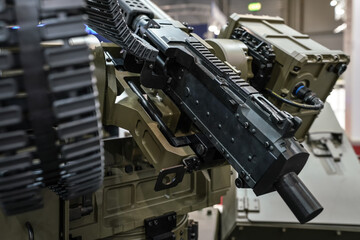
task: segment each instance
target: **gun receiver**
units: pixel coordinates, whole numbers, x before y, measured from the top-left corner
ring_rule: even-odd
[[[305,223],[319,214],[322,210],[321,206],[297,176],[305,164],[309,155],[299,142],[293,137],[302,120],[278,109],[232,69],[216,57],[196,35],[190,33],[188,28],[176,21],[153,19],[153,15],[147,6],[140,1],[133,5],[131,1],[103,0],[104,1],[88,0],[89,25],[105,37],[120,45],[123,49],[127,51],[124,68],[131,65],[133,69],[139,69],[141,83],[144,87],[161,89],[170,97],[207,139],[237,171],[239,176],[235,183],[239,187],[251,187],[258,196],[272,191],[277,190],[301,223]]]

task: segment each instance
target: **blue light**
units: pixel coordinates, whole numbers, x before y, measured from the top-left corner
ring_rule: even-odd
[[[21,28],[19,27],[21,26],[14,26],[10,28],[16,30]],[[38,25],[36,26],[38,27],[43,27],[47,24],[40,24]]]
[[[85,24],[85,28],[86,26],[85,30],[88,34],[97,35],[98,35],[98,33],[90,28],[90,27]]]

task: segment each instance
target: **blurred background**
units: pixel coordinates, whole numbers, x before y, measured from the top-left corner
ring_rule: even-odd
[[[343,50],[346,54],[350,55],[351,60],[349,68],[345,73],[338,81],[335,88],[327,100],[331,105],[335,112],[341,126],[345,129],[348,136],[351,140],[358,155],[360,155],[360,93],[360,82],[357,78],[356,66],[360,66],[360,0],[264,0],[260,1],[240,0],[154,0],[155,3],[174,19],[185,22],[194,27],[196,33],[204,38],[216,37],[221,32],[221,27],[226,24],[228,16],[233,13],[276,16],[283,18],[288,25],[302,33],[307,34],[314,40],[333,50]]]

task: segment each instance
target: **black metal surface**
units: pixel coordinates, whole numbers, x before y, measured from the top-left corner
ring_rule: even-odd
[[[289,172],[291,173],[286,174],[279,179],[275,184],[275,188],[294,214],[299,221],[302,224],[307,222],[314,218],[322,212],[323,208],[320,204],[300,179],[294,172]]]
[[[151,62],[155,61],[158,51],[145,41],[133,33],[128,26],[132,24],[125,22],[124,18],[132,20],[134,15],[131,11],[133,8],[126,1],[122,1],[121,7],[127,6],[129,12],[126,16],[122,13],[118,0],[87,0],[87,12],[89,16],[88,24],[96,31],[103,36],[115,43],[120,45],[130,53],[140,59],[146,60]]]
[[[167,45],[158,46],[161,50],[166,48],[166,53],[170,58],[177,55],[176,62],[168,67],[167,72],[173,75],[173,80],[167,93],[193,121],[212,143],[235,168],[246,183],[255,189],[258,195],[274,190],[273,183],[281,175],[285,165],[292,166],[299,172],[306,161],[308,155],[305,151],[291,136],[296,130],[299,125],[298,119],[293,117],[287,113],[281,112],[264,98],[253,88],[213,55],[197,40],[189,36],[180,30],[168,25],[162,29],[148,29],[147,35],[151,39],[164,39]],[[272,167],[271,179],[263,180],[263,175]],[[172,40],[166,40],[168,35],[183,36]],[[173,42],[177,46],[171,47]],[[259,181],[263,182],[255,187]],[[174,35],[169,31],[175,31]],[[249,156],[253,158],[249,162]],[[283,153],[287,151],[289,155]]]
[[[177,165],[175,166],[160,170],[154,189],[156,191],[160,191],[166,189],[172,188],[178,185],[178,184],[182,182],[185,172],[185,170],[184,165]]]
[[[153,240],[175,240],[175,235],[172,231],[176,226],[177,220],[176,213],[174,212],[170,212],[163,215],[156,217],[148,218],[144,220],[145,231],[146,239]]]
[[[237,39],[244,43],[248,47],[248,51],[249,55],[253,58],[252,63],[252,70],[255,76],[249,80],[252,86],[256,88],[259,92],[263,90],[270,79],[275,59],[275,54],[273,50],[272,45],[268,43],[256,36],[246,29],[241,27],[235,29],[231,36],[232,39]]]
[[[195,134],[188,137],[191,142],[190,146],[194,151],[197,155],[196,160],[191,161],[192,163],[191,165],[183,163],[187,166],[187,171],[199,170],[199,169],[214,167],[224,164],[226,161],[219,151],[218,151],[205,135],[199,132]],[[186,162],[187,159],[183,160]]]

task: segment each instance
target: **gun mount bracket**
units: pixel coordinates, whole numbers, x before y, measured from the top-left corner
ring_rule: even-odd
[[[183,179],[185,173],[185,169],[183,165],[177,165],[175,166],[160,170],[160,172],[157,179],[154,190],[159,191],[171,188],[177,186]]]
[[[170,212],[163,215],[156,217],[148,218],[144,220],[145,231],[146,239],[155,240],[171,240],[176,239],[175,235],[172,231],[176,226],[177,221],[177,217],[175,212]]]

